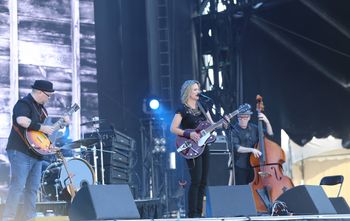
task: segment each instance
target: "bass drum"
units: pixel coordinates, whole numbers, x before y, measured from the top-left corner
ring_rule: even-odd
[[[70,201],[70,195],[67,190],[67,186],[70,182],[68,176],[66,169],[65,169],[62,161],[56,161],[58,162],[51,163],[43,173],[41,180],[41,186],[42,192],[44,197],[48,200],[56,201],[63,200]],[[90,185],[95,183],[95,177],[94,172],[90,164],[86,161],[82,159],[78,158],[73,158],[68,160],[67,161],[67,167],[69,174],[71,174],[73,186],[75,191],[78,191],[82,186]]]

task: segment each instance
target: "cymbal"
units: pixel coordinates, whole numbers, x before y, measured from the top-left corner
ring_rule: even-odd
[[[64,145],[64,146],[60,148],[63,149],[71,149],[80,148],[82,146],[89,146],[95,144],[99,142],[99,139],[97,138],[84,138],[86,139],[81,139]]]
[[[80,126],[91,126],[95,124],[97,124],[105,122],[105,120],[104,119],[100,119],[98,120],[94,120],[85,122],[80,124]]]

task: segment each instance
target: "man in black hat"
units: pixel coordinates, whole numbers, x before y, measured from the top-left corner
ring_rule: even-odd
[[[11,166],[11,179],[8,196],[3,213],[3,221],[8,220],[16,220],[16,216],[20,220],[27,220],[35,217],[36,212],[35,207],[36,197],[40,184],[42,164],[42,157],[37,155],[29,149],[26,141],[25,134],[26,129],[29,129],[42,132],[49,135],[55,130],[52,126],[44,125],[42,124],[48,115],[47,111],[43,105],[48,102],[49,98],[54,93],[53,85],[51,82],[44,80],[36,80],[32,86],[32,92],[25,97],[17,101],[13,109],[12,124],[12,128],[8,140],[7,148],[6,148]],[[21,214],[17,214],[17,209],[22,193],[24,206]]]
[[[244,185],[248,184],[253,180],[254,176],[254,172],[250,164],[250,155],[253,154],[257,158],[261,157],[261,152],[253,147],[258,143],[258,126],[249,122],[253,113],[250,109],[245,112],[241,113],[237,115],[238,122],[234,127],[231,133],[231,141],[235,151],[235,161],[234,165],[235,171],[235,185]],[[268,135],[272,136],[273,134],[272,126],[267,118],[263,113],[259,113],[258,118],[263,121],[266,125],[266,131]]]

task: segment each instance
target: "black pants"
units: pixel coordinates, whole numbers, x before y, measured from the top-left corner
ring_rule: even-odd
[[[240,168],[236,166],[235,169],[235,185],[245,185],[250,183],[254,178],[254,170],[251,168]]]
[[[190,218],[197,217],[201,217],[202,212],[203,208],[203,198],[205,194],[205,189],[207,184],[207,180],[209,167],[209,151],[207,146],[202,154],[202,155],[194,159],[186,160],[190,175],[191,179],[191,183],[188,195],[188,217]]]

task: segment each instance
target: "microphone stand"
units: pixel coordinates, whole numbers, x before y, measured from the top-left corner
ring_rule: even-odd
[[[229,185],[235,185],[235,174],[234,157],[234,148],[231,141],[231,133],[230,135],[231,153],[231,168],[227,168],[230,169],[231,169],[230,179],[229,181]],[[228,125],[231,130],[235,129],[234,128],[234,127],[230,121],[228,120],[217,111],[216,107],[214,107],[214,108],[221,119],[223,119]],[[214,103],[213,99],[203,94],[198,94],[203,98],[204,98],[208,101],[210,101]]]
[[[230,132],[230,142],[229,142],[231,146],[231,164],[229,168],[228,167],[229,171],[231,169],[230,179],[229,181],[229,185],[232,184],[230,185],[235,185],[235,179],[234,156],[234,146],[232,145],[231,138],[231,131]],[[234,127],[230,121],[229,121],[219,113],[218,115],[227,123],[230,129],[231,130],[233,130],[234,128]]]
[[[235,164],[234,159],[235,156],[234,151],[234,146],[232,144],[231,134],[230,135],[231,152],[231,164],[229,169],[231,169],[230,179],[231,178],[229,181],[229,185],[235,185],[235,166],[234,162]]]

